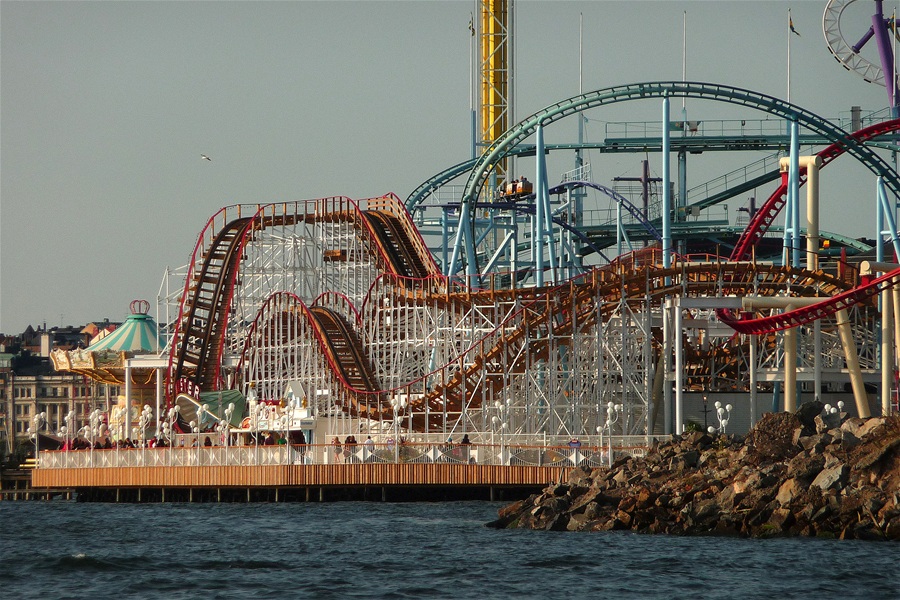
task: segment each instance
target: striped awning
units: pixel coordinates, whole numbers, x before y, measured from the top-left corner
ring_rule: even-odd
[[[105,350],[135,352],[158,352],[163,346],[160,340],[158,328],[153,318],[146,314],[130,314],[124,323],[114,331],[88,347],[87,350],[95,352]]]

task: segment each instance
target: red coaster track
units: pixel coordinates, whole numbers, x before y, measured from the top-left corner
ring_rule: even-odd
[[[749,314],[738,315],[728,310],[718,310],[718,318],[740,333],[764,334],[806,324],[867,300],[898,283],[897,273],[892,273],[869,281],[853,289],[823,300],[816,304],[765,317],[751,318]],[[737,261],[749,259],[752,249],[765,234],[786,203],[788,183],[786,172],[782,177],[781,184],[758,211],[742,234],[729,260]],[[900,130],[900,118],[859,129],[851,137],[858,142],[864,142]],[[823,167],[845,152],[846,146],[835,142],[818,153]],[[800,186],[807,181],[806,168],[800,168]]]

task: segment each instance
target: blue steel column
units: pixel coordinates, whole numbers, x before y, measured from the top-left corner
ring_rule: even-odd
[[[900,242],[893,213],[893,208],[885,187],[883,178],[879,176],[876,180],[878,203],[877,219],[878,233],[876,238],[877,244],[877,255],[876,260],[884,263],[883,234],[886,233],[890,234],[893,249],[896,257],[900,257]]]
[[[449,235],[449,210],[451,209],[445,207],[441,212],[441,238],[442,242],[441,255],[441,264],[444,270],[444,275],[450,275],[447,271],[449,266],[448,263]]]
[[[792,120],[790,127],[791,134],[790,149],[789,192],[789,200],[792,204],[791,222],[792,234],[792,254],[791,265],[794,267],[800,267],[800,243],[799,176],[799,124],[796,120]]]
[[[445,264],[445,275],[449,276],[453,276],[456,272],[458,264],[460,247],[465,242],[467,237],[466,232],[468,225],[469,202],[465,202],[465,197],[460,204],[460,213],[458,223],[458,227],[454,239],[453,249],[449,265]]]
[[[782,266],[791,266],[792,229],[792,224],[793,204],[791,200],[791,196],[790,175],[788,177],[787,201],[785,205],[785,216],[783,232]]]
[[[671,233],[671,217],[672,201],[670,187],[670,134],[669,130],[670,116],[670,101],[667,94],[663,99],[662,130],[662,169],[663,191],[661,220],[662,218],[663,254],[663,267],[668,269],[671,265],[672,238]]]
[[[460,215],[450,263],[445,274],[452,277],[456,272],[459,262],[459,256],[460,248],[463,247],[466,255],[467,265],[466,274],[470,276],[469,285],[473,285],[477,276],[474,243],[475,244],[474,236],[470,229],[472,225],[470,221],[471,207],[475,199],[464,197],[460,205]]]
[[[540,178],[540,183],[537,187],[537,198],[542,206],[544,229],[541,236],[541,245],[539,250],[542,254],[545,244],[548,252],[551,275],[551,282],[557,282],[557,259],[556,246],[557,240],[553,231],[553,221],[549,195],[549,179],[547,173],[545,148],[543,137],[543,126],[539,125],[538,130],[540,143],[537,149],[536,164]]]
[[[543,169],[541,167],[544,154],[543,127],[539,122],[536,129],[536,145],[535,206],[536,220],[532,244],[534,249],[535,263],[535,282],[538,287],[543,286],[543,272],[544,268],[543,259],[544,221],[544,205],[542,197],[542,192],[544,185]]]

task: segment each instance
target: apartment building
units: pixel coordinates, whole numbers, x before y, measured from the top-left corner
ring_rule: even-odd
[[[0,390],[0,447],[10,454],[18,442],[30,439],[29,430],[34,424],[35,415],[44,414],[39,430],[56,436],[66,424],[66,417],[70,412],[74,413],[73,428],[77,430],[87,424],[88,415],[97,407],[106,413],[121,392],[120,387],[97,382],[83,375],[55,370],[48,356],[50,350],[59,347],[74,347],[91,341],[82,339],[73,327],[60,330],[34,330],[30,327],[22,335],[13,337],[4,336],[0,343]]]

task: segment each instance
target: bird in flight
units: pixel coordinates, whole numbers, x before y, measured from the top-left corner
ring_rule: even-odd
[[[204,154],[201,154],[201,159],[209,161],[211,161],[211,157],[210,159],[207,155]]]

